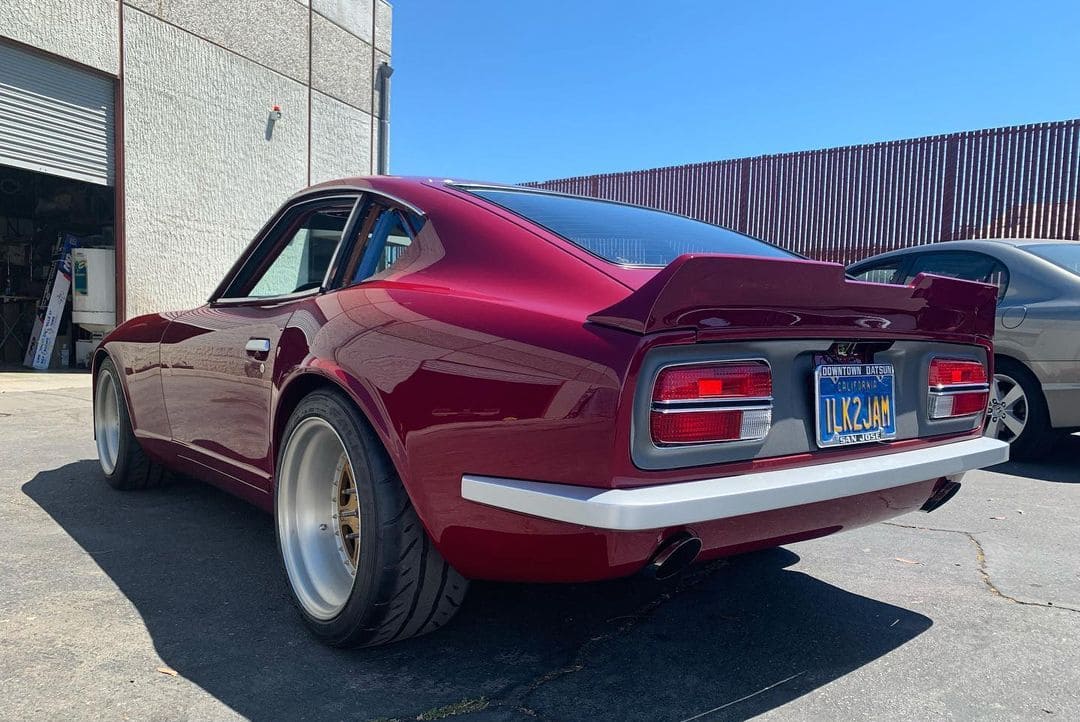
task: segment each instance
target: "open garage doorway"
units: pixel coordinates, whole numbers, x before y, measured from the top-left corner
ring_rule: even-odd
[[[86,357],[103,332],[115,325],[115,280],[114,193],[113,188],[0,165],[0,309],[2,313],[0,359],[5,366],[34,365],[34,347],[43,341],[43,314],[48,312],[52,293],[65,285],[63,302],[52,333],[51,349],[41,349],[47,357],[47,368],[66,368],[85,365]],[[64,266],[69,274],[67,281],[59,277]]]

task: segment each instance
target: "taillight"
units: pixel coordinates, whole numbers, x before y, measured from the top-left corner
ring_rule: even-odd
[[[930,364],[928,384],[929,388],[928,411],[929,418],[933,420],[967,417],[973,417],[973,426],[980,425],[989,401],[989,387],[987,369],[981,362],[968,360],[956,359],[934,358]]]
[[[713,364],[672,366],[661,370],[654,383],[650,423],[652,439],[658,445],[692,444],[763,439],[771,426],[772,402],[772,380],[769,365],[762,361],[734,361]]]

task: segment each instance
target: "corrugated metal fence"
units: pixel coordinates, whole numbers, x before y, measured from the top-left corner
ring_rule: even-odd
[[[815,258],[847,263],[887,250],[950,239],[1000,237],[1026,237],[1080,240],[1080,119],[834,148],[523,184],[528,186],[629,202],[672,211],[736,229]]]

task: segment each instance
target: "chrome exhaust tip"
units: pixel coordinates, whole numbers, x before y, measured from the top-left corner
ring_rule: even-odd
[[[698,537],[687,532],[681,532],[664,541],[659,547],[645,567],[643,571],[647,576],[660,581],[672,578],[687,568],[695,561],[702,548],[702,542]]]

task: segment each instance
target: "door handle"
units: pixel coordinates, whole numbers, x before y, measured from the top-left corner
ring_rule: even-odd
[[[270,350],[271,346],[269,339],[261,338],[252,338],[247,341],[245,348],[246,354],[254,356],[268,354]]]

